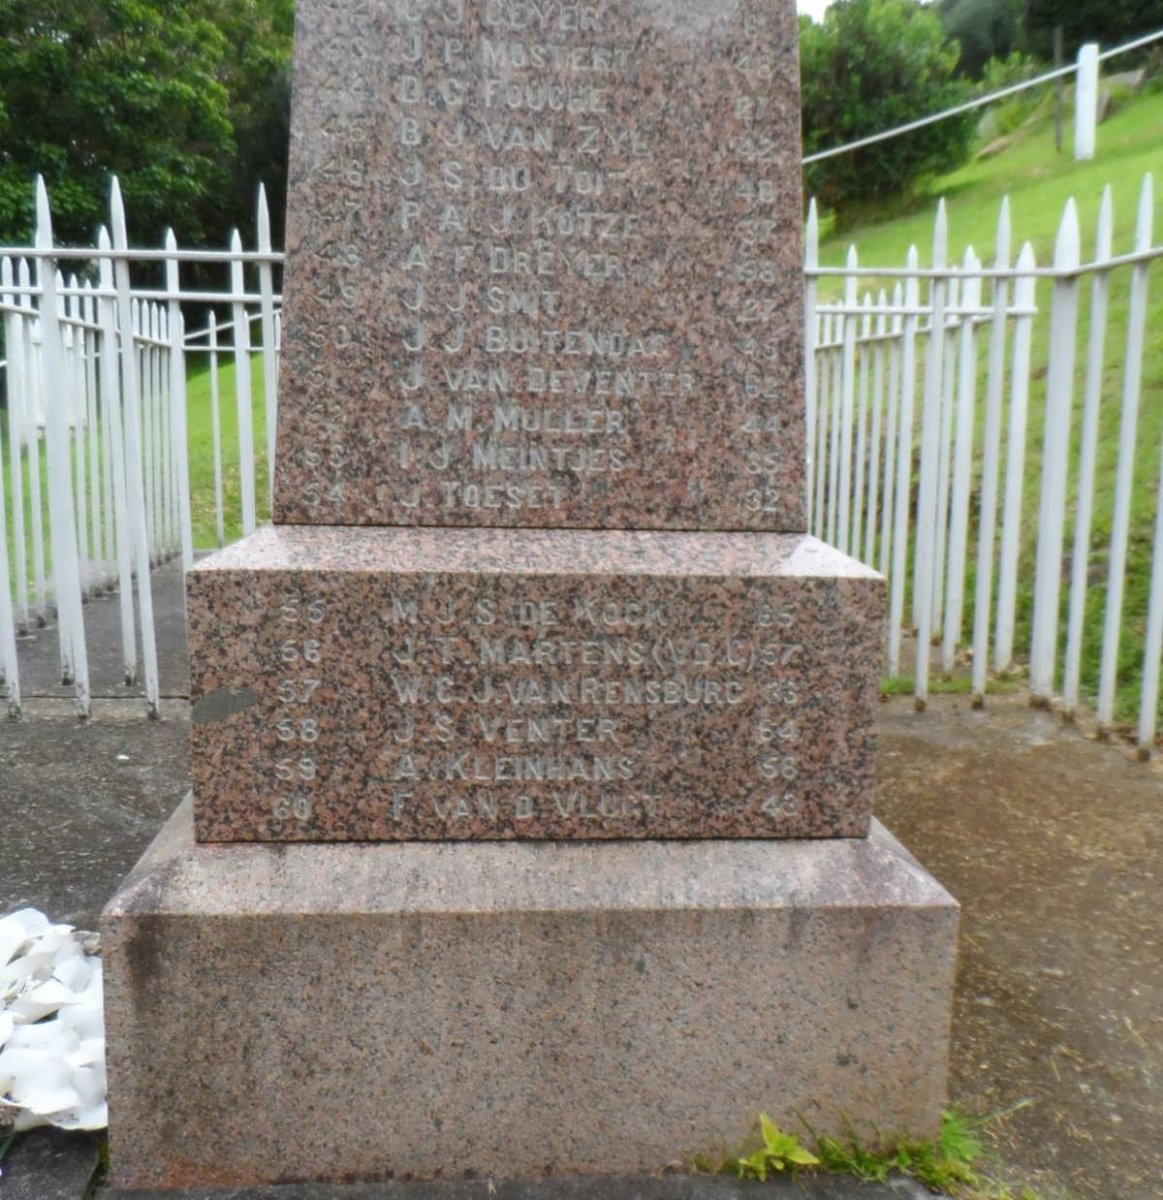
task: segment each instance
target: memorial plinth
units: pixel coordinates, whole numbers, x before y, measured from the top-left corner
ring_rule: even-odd
[[[201,563],[188,577],[194,791],[104,914],[112,1182],[123,1187],[652,1172],[738,1149],[760,1113],[831,1134],[934,1136],[944,1098],[957,905],[870,816],[884,580],[805,534],[797,24],[792,0],[298,0],[275,524]]]
[[[103,927],[112,1104],[110,1161],[115,1183],[140,1187],[240,1185],[309,1179],[528,1178],[570,1174],[649,1173],[739,1148],[761,1110],[789,1129],[802,1117],[819,1130],[933,1134],[943,1103],[957,909],[951,898],[877,824],[868,838],[804,842],[438,843],[194,846],[184,805],[106,913]]]
[[[210,559],[189,576],[196,836],[207,841],[450,838],[784,837],[864,836],[871,812],[877,665],[882,645],[883,587],[880,577],[811,537],[779,534],[394,529],[274,527]]]

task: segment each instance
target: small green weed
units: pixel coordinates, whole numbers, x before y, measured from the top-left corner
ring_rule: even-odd
[[[874,1148],[862,1143],[853,1132],[845,1139],[820,1136],[808,1125],[815,1152],[808,1150],[795,1135],[781,1130],[763,1113],[753,1143],[761,1142],[758,1147],[738,1156],[726,1158],[718,1169],[733,1171],[743,1178],[765,1180],[770,1172],[807,1168],[852,1176],[866,1182],[886,1182],[893,1173],[910,1177],[934,1191],[962,1200],[1040,1200],[1034,1191],[1022,1188],[1018,1192],[983,1175],[977,1165],[986,1156],[981,1134],[986,1127],[1026,1105],[1027,1101],[1003,1112],[976,1119],[945,1111],[936,1141],[882,1142]]]
[[[827,1137],[817,1138],[817,1150],[821,1165],[826,1169],[855,1176],[867,1181],[885,1181],[891,1172],[907,1175],[936,1190],[947,1192],[964,1185],[975,1186],[982,1182],[973,1167],[984,1151],[977,1133],[980,1126],[954,1113],[945,1112],[942,1119],[940,1132],[935,1142],[905,1141],[876,1150],[864,1148],[854,1136],[846,1142]]]
[[[796,1170],[800,1166],[815,1166],[821,1161],[801,1145],[797,1136],[783,1131],[773,1124],[766,1114],[760,1114],[760,1136],[763,1144],[751,1153],[727,1160],[727,1168],[735,1170],[741,1178],[752,1178],[765,1182],[770,1171]]]

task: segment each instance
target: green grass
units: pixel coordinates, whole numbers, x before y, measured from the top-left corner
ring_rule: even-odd
[[[187,383],[187,424],[190,464],[191,510],[195,548],[211,548],[218,544],[215,502],[211,379],[208,365],[203,365],[189,375]],[[223,520],[226,544],[242,535],[242,508],[235,365],[222,357],[218,373],[222,458]],[[262,359],[256,355],[251,362],[251,403],[256,466],[256,505],[260,522],[269,516],[269,497]]]
[[[1154,243],[1163,239],[1163,91],[1130,98],[1099,130],[1097,157],[1090,163],[1074,163],[1068,144],[1062,157],[1055,153],[1052,122],[1047,119],[1022,129],[1009,150],[937,180],[901,215],[829,234],[826,220],[821,263],[841,266],[849,244],[856,245],[862,265],[903,266],[910,243],[917,246],[922,266],[930,264],[936,199],[944,197],[948,206],[950,262],[958,262],[969,244],[988,265],[993,262],[999,205],[1009,195],[1014,236],[1013,260],[1024,241],[1032,243],[1039,265],[1051,265],[1060,216],[1069,197],[1076,200],[1082,234],[1083,262],[1093,257],[1095,228],[1103,186],[1110,184],[1114,205],[1114,253],[1131,250],[1143,174],[1156,173]],[[1151,550],[1163,430],[1163,269],[1156,265],[1150,282],[1120,657],[1116,720],[1129,723],[1137,716]],[[1130,270],[1124,267],[1111,275],[1096,470],[1095,506],[1088,562],[1088,586],[1082,672],[1084,694],[1092,699],[1097,688],[1126,341]],[[1051,281],[1039,281],[1025,471],[1017,642],[1019,653],[1028,645],[1032,615],[1032,585],[1044,428],[1043,416],[1051,294]],[[1085,278],[1080,288],[1074,410],[1062,603],[1063,644],[1072,546],[1082,397],[1086,367],[1091,285]],[[985,385],[985,334],[979,338],[977,447],[971,509],[971,539],[976,525]],[[841,291],[839,281],[827,280],[821,288],[821,298],[835,299]],[[966,577],[967,596],[971,597],[975,573],[970,565]],[[891,287],[889,280],[869,280],[869,288]],[[972,540],[969,561],[976,560]]]

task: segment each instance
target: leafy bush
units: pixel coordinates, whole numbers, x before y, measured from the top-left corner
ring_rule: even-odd
[[[958,105],[971,95],[971,84],[957,76],[958,46],[945,38],[935,12],[910,0],[841,0],[828,10],[821,25],[801,19],[801,58],[805,154],[835,147]],[[955,168],[967,160],[976,123],[973,112],[949,118],[909,134],[810,165],[806,174],[807,191],[828,208],[843,208],[844,219],[851,219],[861,208],[905,195],[925,176]]]

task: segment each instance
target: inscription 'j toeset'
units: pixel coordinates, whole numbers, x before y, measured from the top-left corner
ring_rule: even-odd
[[[804,446],[796,29],[793,6],[756,0],[676,16],[642,0],[592,4],[500,0],[368,0],[344,4],[300,0],[288,222],[286,333],[280,389],[276,519],[292,523],[802,531]]]

